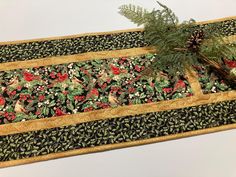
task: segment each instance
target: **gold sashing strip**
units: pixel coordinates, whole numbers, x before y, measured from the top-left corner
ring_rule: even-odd
[[[199,84],[197,73],[194,71],[190,69],[189,68],[186,72],[186,76],[191,88],[193,92],[194,96],[202,96],[203,94],[200,83]]]
[[[90,60],[99,59],[106,59],[119,57],[134,56],[142,55],[150,53],[155,53],[155,49],[148,47],[144,47],[140,48],[135,48],[119,50],[108,51],[92,52],[85,53],[73,55],[54,57],[49,57],[40,59],[36,59],[23,61],[18,61],[12,62],[0,63],[0,71],[12,70],[16,69],[31,68],[37,66],[37,67],[42,66],[54,65],[63,64],[74,62],[78,62]]]
[[[200,25],[203,24],[208,24],[212,23],[221,22],[229,20],[233,20],[236,19],[236,16],[232,16],[228,17],[220,18],[217,19],[209,20],[198,22],[196,23]]]

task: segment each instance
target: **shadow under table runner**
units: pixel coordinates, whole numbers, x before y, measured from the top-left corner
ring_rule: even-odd
[[[148,78],[142,77],[141,72],[152,63],[157,54],[144,39],[144,34],[142,28],[129,30],[99,33],[24,41],[4,42],[0,43],[0,167],[5,167],[87,153],[158,142],[236,128],[236,92],[219,77],[212,82],[209,71],[202,66],[196,66],[195,70],[187,72],[176,80],[171,74],[164,72],[157,78]],[[196,28],[205,28],[209,25],[221,25],[221,28],[214,28],[235,44],[236,39],[236,17],[230,17],[206,22],[200,22]]]

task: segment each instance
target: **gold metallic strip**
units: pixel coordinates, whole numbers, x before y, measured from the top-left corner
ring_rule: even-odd
[[[118,118],[124,116],[142,114],[152,112],[156,112],[176,109],[206,104],[219,102],[229,100],[236,100],[236,91],[226,91],[228,92],[223,92],[210,94],[200,95],[183,98],[156,102],[143,104],[120,106],[116,108],[111,108],[103,109],[75,114],[66,115],[58,117],[53,117],[49,118],[32,120],[15,123],[6,124],[0,125],[0,136],[31,131],[46,129],[65,126],[75,124],[92,121],[101,120],[112,118]]]
[[[236,16],[230,16],[228,17],[220,18],[216,19],[203,21],[199,22],[196,23],[198,24],[207,24],[219,22],[230,20],[232,20],[236,19]]]
[[[231,43],[236,42],[236,35],[230,35],[232,36],[225,37],[224,40],[226,43]]]
[[[51,154],[34,157],[26,158],[17,160],[13,160],[4,162],[0,162],[0,168],[2,168],[12,166],[21,165],[35,162],[44,161],[52,159],[57,159],[59,158],[72,156],[91,153],[97,152],[101,152],[114,149],[129,147],[154,143],[183,138],[199,135],[205,134],[222,131],[228,130],[236,128],[236,124],[228,124],[230,125],[225,125],[217,127],[199,130],[192,131],[188,132],[170,135],[153,138],[147,139],[128,142],[114,144],[104,145],[86,148],[84,148],[73,150],[63,152],[55,153],[51,153]]]
[[[17,69],[30,68],[35,67],[62,64],[74,62],[78,62],[82,61],[98,59],[105,59],[119,57],[132,56],[136,56],[155,52],[155,49],[154,49],[150,47],[143,47],[141,48],[135,48],[119,50],[108,51],[92,52],[85,53],[73,55],[54,57],[50,57],[46,58],[29,60],[23,61],[18,61],[12,62],[0,63],[0,71],[12,70]]]
[[[194,70],[188,69],[186,72],[186,76],[191,88],[193,92],[194,96],[199,97],[197,96],[202,96],[203,94],[200,83],[199,83],[197,74]]]

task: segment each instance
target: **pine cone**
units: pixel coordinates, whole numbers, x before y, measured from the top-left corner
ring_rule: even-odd
[[[195,52],[198,51],[199,47],[201,43],[204,38],[204,34],[203,30],[199,29],[201,30],[195,30],[192,34],[188,40],[186,44],[186,47],[190,50]]]

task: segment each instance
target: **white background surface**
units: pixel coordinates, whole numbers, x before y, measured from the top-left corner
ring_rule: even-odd
[[[183,139],[148,145],[109,151],[98,153],[83,155],[20,166],[0,169],[0,177],[75,177],[79,176],[84,177],[236,177],[236,130],[222,132]],[[85,32],[106,31],[131,28],[137,27],[117,13],[119,6],[123,4],[132,3],[143,6],[149,9],[157,6],[155,0],[54,0],[0,0],[0,41],[7,41],[47,37],[76,34]],[[180,18],[181,21],[186,19],[193,18],[199,21],[225,17],[235,15],[236,4],[236,0],[162,0],[161,2],[173,9]]]

